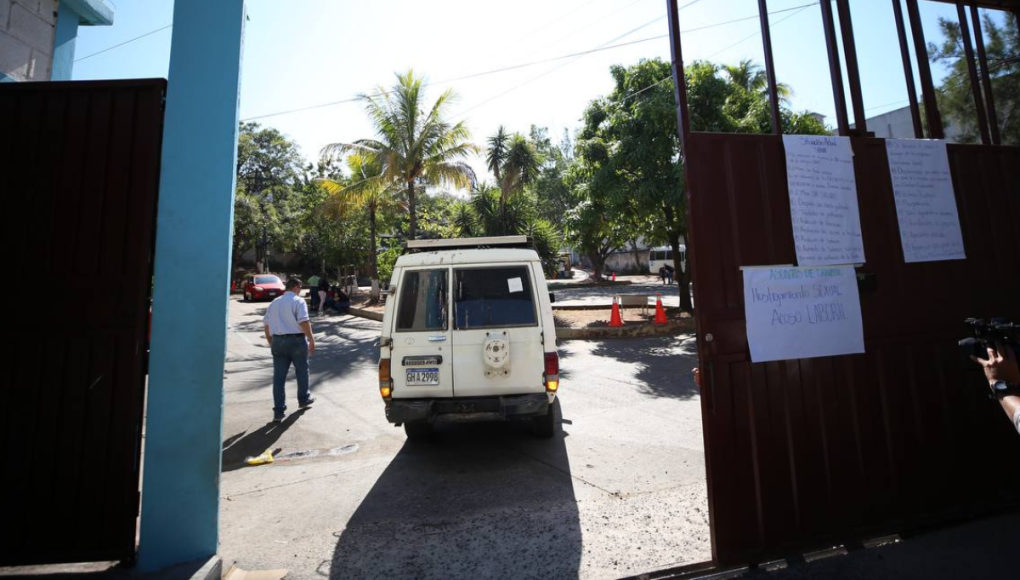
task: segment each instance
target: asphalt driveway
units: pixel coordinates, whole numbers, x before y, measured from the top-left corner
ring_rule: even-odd
[[[221,485],[221,556],[244,569],[288,569],[288,578],[452,578],[457,577],[612,578],[710,559],[710,551],[699,396],[688,371],[695,365],[693,336],[560,343],[563,431],[552,440],[536,440],[525,427],[500,424],[444,427],[432,443],[412,444],[385,420],[376,387],[379,323],[346,315],[313,320],[319,347],[311,362],[314,407],[291,414],[281,426],[271,426],[271,360],[261,332],[261,316],[267,305],[232,301],[225,377],[224,468]],[[274,464],[251,467],[243,461],[268,449],[277,452]],[[297,410],[293,378],[287,383],[290,411]]]

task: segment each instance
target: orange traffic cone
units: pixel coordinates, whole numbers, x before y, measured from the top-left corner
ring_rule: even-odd
[[[668,324],[668,321],[662,305],[661,294],[657,293],[656,298],[656,311],[655,318],[652,324],[659,325],[664,325]]]
[[[624,326],[624,322],[622,321],[618,299],[617,296],[613,298],[611,318],[609,326],[615,328]]]

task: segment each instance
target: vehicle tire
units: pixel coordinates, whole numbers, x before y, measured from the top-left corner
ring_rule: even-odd
[[[425,421],[416,421],[414,422],[405,422],[404,427],[405,433],[408,439],[414,441],[421,441],[429,439],[432,434],[432,425]]]
[[[532,417],[532,427],[535,434],[538,438],[548,439],[553,437],[560,426],[561,420],[561,416],[559,399],[557,396],[552,405],[550,405],[546,414],[541,416]]]

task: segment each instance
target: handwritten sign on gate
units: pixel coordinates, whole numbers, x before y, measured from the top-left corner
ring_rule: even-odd
[[[851,144],[847,137],[783,135],[786,157],[789,197],[797,261],[800,266],[810,266],[865,263]]]
[[[747,267],[743,269],[747,336],[752,360],[756,362],[840,355],[864,352],[863,328],[856,276],[852,266],[817,267],[767,267]]]
[[[906,262],[921,262],[943,260],[965,259],[964,246],[951,177],[945,141],[888,139],[886,144],[904,258]]]

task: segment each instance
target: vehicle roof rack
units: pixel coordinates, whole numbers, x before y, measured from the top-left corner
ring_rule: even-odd
[[[515,235],[513,236],[499,236],[466,238],[444,239],[412,240],[405,243],[405,253],[410,253],[456,249],[517,248],[524,248],[533,249],[533,245],[526,235]]]

